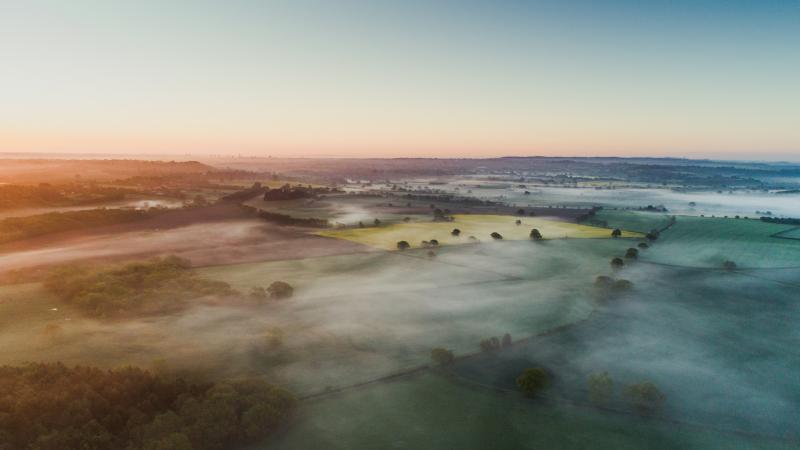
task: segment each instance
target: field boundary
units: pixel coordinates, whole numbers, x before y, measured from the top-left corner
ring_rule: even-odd
[[[775,238],[783,239],[794,240],[800,241],[800,237],[794,237],[786,236],[784,235],[795,231],[800,231],[800,227],[793,227],[771,234],[770,237]]]

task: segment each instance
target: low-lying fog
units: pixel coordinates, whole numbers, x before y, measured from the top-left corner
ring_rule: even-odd
[[[70,261],[103,258],[135,257],[162,254],[174,254],[189,259],[196,266],[246,261],[254,261],[331,254],[360,248],[355,244],[344,241],[333,241],[283,228],[254,219],[203,223],[172,229],[136,231],[71,238],[66,241],[51,243],[46,240],[33,249],[0,253],[0,273],[8,270],[65,263]]]
[[[304,395],[379,377],[428,362],[431,347],[446,347],[461,355],[478,351],[479,340],[508,333],[516,340],[565,324],[581,322],[573,328],[487,358],[475,358],[456,368],[462,376],[485,383],[511,387],[522,368],[540,364],[553,372],[555,393],[569,399],[585,399],[588,374],[608,371],[620,391],[624,385],[650,379],[668,396],[664,414],[671,419],[751,433],[796,437],[800,432],[800,389],[795,371],[800,365],[798,321],[800,314],[794,287],[743,274],[658,267],[641,261],[612,274],[608,259],[621,255],[636,241],[604,239],[500,242],[444,248],[432,259],[423,251],[379,252],[202,268],[199,275],[228,282],[243,291],[281,279],[295,286],[295,297],[258,306],[199,306],[171,316],[109,322],[86,319],[32,285],[0,287],[0,308],[15,306],[0,331],[0,363],[28,360],[51,360],[108,366],[132,363],[169,372],[201,370],[228,375],[262,373]],[[339,241],[316,238],[283,239],[283,247],[270,247],[260,221],[237,221],[195,225],[178,229],[93,238],[70,245],[0,256],[0,268],[13,268],[44,261],[57,262],[73,258],[158,251],[188,255],[196,261],[254,252],[285,251],[284,257],[305,252],[316,245],[324,253]],[[635,288],[625,296],[598,304],[592,282],[598,274],[633,280]],[[659,252],[660,241],[644,252]],[[15,304],[15,295],[29,300]]]

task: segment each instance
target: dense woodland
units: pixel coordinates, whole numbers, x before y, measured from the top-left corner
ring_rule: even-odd
[[[156,215],[161,212],[159,209],[153,208],[146,210],[100,208],[87,210],[56,212],[20,217],[11,217],[0,220],[0,243],[8,242],[58,232],[78,230],[129,222],[145,219]]]
[[[45,287],[65,302],[75,305],[87,314],[96,317],[115,317],[162,313],[180,310],[193,300],[211,296],[215,297],[236,296],[240,295],[225,282],[202,279],[196,276],[188,261],[174,256],[163,257],[144,262],[134,262],[111,268],[101,269],[85,266],[73,265],[59,268],[52,271],[45,281]]]
[[[45,183],[37,185],[0,185],[0,210],[20,208],[58,206],[71,206],[123,200],[129,190],[113,187],[105,187],[99,186],[94,183],[71,183],[57,186]]]
[[[211,450],[237,448],[262,440],[277,430],[287,419],[293,408],[295,401],[290,393],[259,379],[201,384],[191,384],[181,380],[164,380],[140,369],[131,367],[114,370],[105,370],[89,367],[69,367],[57,363],[0,367],[0,450],[57,450],[72,449],[95,450],[117,449],[168,450]]]

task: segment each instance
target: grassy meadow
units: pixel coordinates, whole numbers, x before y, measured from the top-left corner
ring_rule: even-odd
[[[800,267],[800,240],[784,239],[776,238],[771,235],[794,228],[790,225],[768,223],[753,219],[716,218],[684,216],[678,216],[676,224],[662,234],[656,244],[659,250],[651,252],[643,257],[647,261],[665,264],[704,268],[721,268],[724,261],[733,261],[740,268],[765,268]]]
[[[397,242],[405,240],[413,247],[421,247],[421,241],[437,240],[442,245],[460,245],[476,242],[469,237],[474,236],[479,241],[492,241],[491,233],[496,232],[502,235],[504,240],[530,240],[531,229],[536,228],[542,233],[544,239],[587,238],[611,238],[611,229],[582,225],[535,217],[519,217],[496,215],[455,215],[453,222],[419,222],[401,223],[375,227],[327,230],[316,233],[322,236],[349,240],[387,250],[397,249]],[[636,238],[644,235],[634,232],[623,232],[622,237]],[[461,231],[459,236],[451,235],[452,230],[457,228]],[[515,220],[520,220],[521,224],[517,225]]]

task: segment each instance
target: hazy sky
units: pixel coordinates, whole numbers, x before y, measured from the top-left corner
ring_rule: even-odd
[[[800,1],[657,1],[343,1],[140,1],[27,0],[0,2],[0,151],[166,153],[232,153],[272,155],[391,156],[593,155],[662,155],[800,159]]]

